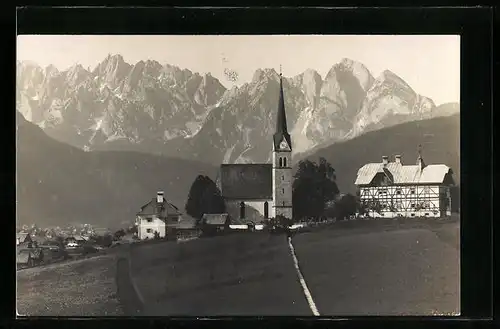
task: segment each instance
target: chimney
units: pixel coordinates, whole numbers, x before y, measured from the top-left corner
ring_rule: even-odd
[[[425,167],[426,166],[422,156],[422,146],[421,143],[418,147],[418,152],[417,165],[418,165],[420,170],[422,171]]]
[[[420,155],[417,160],[417,165],[418,165],[420,170],[422,171],[425,167],[426,165],[422,157]]]
[[[387,167],[388,161],[388,156],[382,156],[382,162],[385,168],[386,165]]]
[[[157,203],[163,203],[164,201],[164,192],[162,191],[158,191],[157,194]]]
[[[401,155],[395,155],[395,163],[397,164],[401,164]]]

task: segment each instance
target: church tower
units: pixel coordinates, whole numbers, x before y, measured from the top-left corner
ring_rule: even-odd
[[[273,154],[272,158],[273,164],[272,174],[273,184],[273,195],[274,217],[281,215],[291,219],[292,215],[292,148],[291,137],[287,130],[287,126],[283,90],[282,75],[280,71],[280,82],[279,99],[276,126],[276,130],[273,136]]]

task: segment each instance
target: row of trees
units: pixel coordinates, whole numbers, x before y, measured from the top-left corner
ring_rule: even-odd
[[[358,201],[355,196],[348,194],[341,196],[336,181],[336,175],[335,170],[329,162],[324,158],[320,158],[318,163],[307,160],[299,162],[297,171],[294,176],[293,189],[293,214],[296,219],[308,218],[317,219],[324,217],[335,218],[339,220],[346,218],[355,214],[358,209]]]

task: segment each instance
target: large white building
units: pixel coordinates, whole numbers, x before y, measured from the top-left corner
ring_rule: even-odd
[[[359,169],[355,183],[359,190],[360,202],[366,206],[370,217],[441,217],[451,215],[452,204],[451,189],[455,184],[452,169],[444,164],[436,164],[426,165],[421,155],[418,156],[416,165],[403,165],[401,157],[396,154],[394,162],[389,162],[388,157],[383,155],[381,163],[368,163]]]
[[[280,84],[276,128],[272,138],[273,148],[272,164],[222,164],[219,171],[218,185],[225,200],[232,202],[238,202],[240,206],[240,219],[247,219],[245,210],[248,205],[257,210],[265,218],[272,218],[281,215],[291,219],[292,215],[292,143],[290,134],[288,133],[285,109],[282,78],[280,73]]]

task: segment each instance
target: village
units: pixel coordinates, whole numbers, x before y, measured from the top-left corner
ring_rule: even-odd
[[[18,268],[37,266],[54,262],[96,255],[118,246],[157,241],[169,241],[182,242],[203,237],[245,232],[293,233],[307,231],[314,227],[323,226],[346,220],[362,220],[398,219],[402,218],[432,220],[448,218],[458,210],[457,201],[452,196],[455,185],[452,169],[444,164],[427,164],[419,147],[416,161],[411,165],[404,164],[400,155],[394,155],[394,162],[384,155],[381,160],[366,164],[359,169],[355,181],[358,191],[356,195],[340,193],[335,183],[335,176],[330,164],[321,158],[319,164],[302,162],[297,173],[292,173],[292,139],[287,128],[282,79],[280,73],[280,90],[275,133],[272,138],[273,147],[272,164],[221,164],[216,182],[212,182],[208,177],[199,176],[192,186],[185,209],[171,203],[164,191],[160,190],[141,206],[132,225],[114,232],[84,224],[79,227],[40,229],[35,226],[18,228],[16,241]],[[314,181],[322,186],[307,185],[300,177],[311,174],[310,167],[319,178]],[[202,190],[196,187],[197,180],[206,182]],[[323,191],[321,195],[313,195],[316,190]]]

